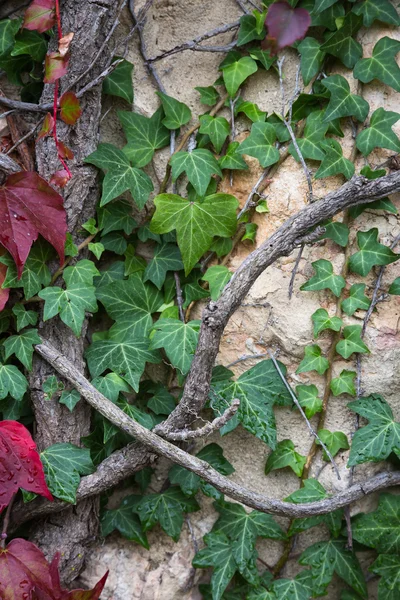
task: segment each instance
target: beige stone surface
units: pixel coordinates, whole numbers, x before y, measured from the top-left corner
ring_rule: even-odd
[[[323,394],[324,378],[314,373],[296,375],[295,371],[304,354],[304,346],[313,342],[311,314],[322,305],[332,315],[337,305],[334,296],[328,290],[318,293],[300,292],[300,285],[312,275],[311,262],[323,258],[331,260],[338,274],[344,262],[343,250],[331,241],[325,241],[305,250],[295,283],[293,299],[288,301],[288,286],[297,252],[281,260],[262,274],[255,283],[242,307],[233,315],[223,338],[218,363],[227,365],[244,355],[262,353],[268,348],[275,350],[288,369],[289,380],[294,386],[300,383],[315,383]],[[105,600],[201,600],[195,585],[199,579],[206,582],[210,573],[192,572],[191,561],[203,535],[210,529],[217,516],[209,500],[200,498],[202,510],[189,516],[193,534],[185,522],[177,545],[158,528],[149,534],[150,552],[113,534],[94,548],[82,578],[84,584],[92,584],[109,568],[110,574],[103,596]],[[201,33],[237,19],[242,13],[234,0],[155,0],[146,25],[145,34],[150,56],[154,56]],[[379,392],[389,401],[396,415],[400,419],[400,379],[398,367],[400,356],[400,297],[393,297],[379,304],[368,327],[366,341],[372,353],[362,359],[362,385],[364,393]],[[297,477],[289,470],[275,471],[265,478],[264,466],[271,449],[239,427],[235,432],[223,438],[218,435],[197,444],[198,448],[210,441],[217,441],[236,468],[233,480],[272,497],[283,498],[299,487]],[[206,111],[193,87],[211,85],[218,76],[219,54],[186,51],[156,63],[158,71],[168,93],[188,104],[195,115]],[[306,186],[303,170],[290,157],[282,166],[267,191],[270,213],[256,215],[258,246],[291,215],[303,207],[306,201]],[[281,109],[277,74],[260,70],[243,89],[243,96],[269,112]],[[135,110],[149,116],[158,105],[155,89],[144,66],[135,42],[130,49],[129,59],[134,63]],[[279,440],[290,436],[300,453],[307,454],[312,442],[305,425],[297,411],[279,407],[276,411]],[[351,240],[354,245],[356,231],[379,227],[382,243],[389,244],[400,230],[397,216],[367,210],[352,227]],[[338,481],[330,464],[323,465],[320,453],[313,464],[312,475],[319,474],[321,483],[331,492],[342,490],[349,484],[350,472],[346,467],[347,453],[339,453],[337,460],[342,479]],[[350,436],[354,429],[355,415],[346,408],[347,397],[330,398],[326,427],[333,431],[342,431]],[[233,176],[233,187],[227,179],[221,183],[221,189],[237,196],[242,206],[261,172],[256,160],[248,158],[249,172]],[[388,110],[398,110],[399,96],[378,81],[363,86],[363,94],[374,110],[382,105]],[[376,41],[384,35],[400,38],[399,33],[383,26],[359,33],[365,56],[369,56]],[[103,139],[123,144],[123,137],[114,109],[104,122]],[[283,546],[279,543],[263,540],[258,545],[260,559],[272,566],[278,559]],[[343,183],[341,176],[314,183],[314,191],[317,199]],[[314,529],[298,538],[295,555],[313,542],[324,538],[325,531]],[[254,247],[244,242],[235,251],[228,266],[234,271]],[[293,54],[288,50],[286,62],[286,86],[291,89],[297,65]],[[169,465],[160,460],[151,487],[158,490],[165,480]],[[382,469],[378,464],[355,468],[354,479],[362,479]],[[387,268],[383,280],[384,291],[400,272],[399,264]],[[344,123],[345,137],[343,143],[345,155],[349,157],[354,143],[349,126]],[[370,165],[377,166],[392,153],[380,150],[370,156]],[[352,506],[352,512],[374,509],[376,497]],[[326,598],[339,600],[342,583],[335,579]],[[257,358],[236,364],[233,368],[238,375],[257,363]],[[164,151],[155,166],[158,177],[162,179],[168,153]],[[341,360],[339,356],[335,363],[335,377],[343,368],[354,369],[354,362]],[[237,121],[237,134],[244,138],[250,125],[246,118]],[[296,560],[291,560],[282,575],[291,577],[300,569]],[[324,351],[330,347],[330,332],[324,332],[318,341]],[[351,318],[345,317],[345,324],[361,323],[364,313],[360,310]],[[127,109],[125,104],[109,98],[105,106]],[[229,32],[212,41],[223,45],[233,38]],[[376,583],[371,583],[369,598],[377,599]],[[332,71],[347,75],[348,71],[336,63]],[[346,287],[360,279],[350,273]],[[122,26],[126,29],[131,25],[126,13]],[[372,557],[363,555],[363,566],[367,567]],[[201,304],[193,311],[193,316],[201,315]],[[357,167],[363,167],[364,159],[358,158]],[[367,282],[370,287],[375,282],[372,275]],[[310,164],[314,174],[318,164]],[[285,518],[277,521],[286,526]],[[353,90],[356,82],[350,78]],[[395,199],[400,209],[400,198]]]

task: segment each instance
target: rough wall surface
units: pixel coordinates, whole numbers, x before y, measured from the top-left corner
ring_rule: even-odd
[[[280,360],[286,364],[291,384],[315,383],[322,393],[324,385],[324,377],[294,373],[304,354],[304,346],[313,342],[311,315],[319,307],[325,307],[331,315],[337,307],[330,292],[299,292],[300,285],[312,275],[311,262],[323,258],[330,260],[338,273],[344,261],[343,251],[329,239],[305,250],[296,279],[292,300],[288,301],[288,285],[297,253],[283,259],[260,276],[242,307],[232,318],[225,332],[218,360],[219,364],[228,365],[244,355],[265,353],[268,348],[278,351]],[[202,510],[189,516],[177,545],[157,528],[148,536],[152,548],[148,551],[115,535],[95,546],[82,578],[82,584],[92,584],[109,568],[110,574],[103,596],[104,600],[200,600],[201,596],[196,588],[197,581],[207,581],[207,574],[192,571],[191,561],[203,535],[210,530],[217,516],[208,499],[201,499]],[[145,32],[148,54],[152,57],[215,27],[234,21],[243,14],[235,0],[155,0],[147,20]],[[362,386],[365,393],[379,392],[389,401],[396,417],[400,419],[400,377],[398,367],[400,356],[400,297],[392,297],[390,301],[381,302],[372,316],[365,340],[372,351],[362,362]],[[298,487],[298,478],[289,470],[274,471],[266,478],[264,474],[265,461],[270,451],[266,445],[239,427],[227,437],[214,436],[199,443],[198,448],[212,440],[221,444],[227,457],[235,466],[234,480],[255,490],[282,499]],[[194,87],[211,85],[218,76],[219,54],[186,51],[156,63],[157,70],[168,93],[188,104],[195,116],[205,110]],[[254,220],[258,225],[257,245],[294,213],[304,206],[307,190],[303,170],[290,157],[281,167],[268,190],[269,214],[258,214]],[[260,70],[242,90],[244,98],[256,102],[260,108],[269,112],[280,109],[281,102],[277,74]],[[135,42],[130,49],[129,59],[135,64],[135,110],[149,116],[158,105],[157,96]],[[277,408],[278,441],[290,436],[300,453],[306,455],[312,443],[305,424],[297,412],[284,408]],[[389,244],[398,233],[397,216],[367,210],[350,231],[353,244],[357,229],[379,228],[382,243]],[[337,492],[349,485],[350,472],[346,467],[347,453],[342,451],[337,457],[342,479],[338,481],[330,465],[323,462],[319,453],[310,472],[330,491]],[[346,408],[347,399],[330,397],[326,428],[351,435],[354,428],[355,415]],[[256,160],[248,157],[249,171],[234,176],[232,188],[229,181],[222,181],[221,189],[237,196],[242,205],[261,172]],[[398,110],[398,94],[379,83],[373,82],[363,87],[363,94],[373,110],[381,106],[388,110]],[[299,537],[294,557],[288,564],[282,576],[293,576],[300,568],[295,558],[308,545],[323,538],[324,530],[313,529]],[[394,38],[399,33],[380,25],[367,31],[361,30],[359,37],[364,49],[364,57],[369,56],[376,41],[386,35]],[[115,111],[111,110],[104,122],[103,139],[119,143],[124,142]],[[282,543],[265,540],[258,545],[260,559],[269,565],[276,563],[282,549]],[[314,189],[317,198],[343,183],[339,175],[316,183]],[[286,86],[291,91],[297,64],[293,54],[288,50],[286,58]],[[233,271],[254,247],[245,243],[238,247],[228,265]],[[160,460],[150,487],[157,491],[164,482],[169,465]],[[370,464],[355,468],[354,478],[361,481],[382,467]],[[352,513],[373,509],[377,498],[371,497],[351,507]],[[383,289],[400,273],[400,266],[395,264],[385,270]],[[257,363],[257,358],[236,363],[233,369],[238,375]],[[343,141],[345,155],[349,157],[354,143],[349,125]],[[370,156],[370,164],[376,167],[391,154],[381,150]],[[164,152],[156,164],[157,176],[162,179],[168,154]],[[244,137],[250,126],[247,120],[237,120],[237,136]],[[338,599],[342,585],[333,581],[327,599]],[[365,313],[359,311],[351,318],[345,317],[345,324],[359,324]],[[355,368],[336,358],[334,377],[344,368]],[[112,99],[107,99],[104,109],[126,107]],[[325,351],[329,345],[329,335],[326,331],[318,342]],[[215,38],[215,43],[228,43],[232,38],[232,32]],[[125,13],[121,28],[127,30],[131,25],[129,14]],[[332,71],[348,76],[348,72],[339,64],[335,64]],[[376,584],[370,584],[370,599],[376,600]],[[201,314],[200,304],[192,314],[195,318]],[[364,561],[370,558],[365,554],[359,558]],[[361,157],[356,167],[364,166]],[[350,78],[353,91],[356,82]],[[394,199],[400,209],[400,198]],[[373,285],[373,275],[367,283]]]

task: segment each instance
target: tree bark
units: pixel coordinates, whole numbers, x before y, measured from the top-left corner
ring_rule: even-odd
[[[69,229],[75,242],[79,242],[81,225],[94,214],[99,192],[96,169],[83,163],[83,159],[95,150],[98,142],[101,111],[101,85],[92,89],[81,98],[82,116],[74,128],[59,122],[58,130],[59,138],[76,154],[72,166],[73,179],[65,189],[64,197]],[[98,530],[98,500],[91,498],[81,502],[62,513],[34,525],[31,532],[31,539],[40,546],[48,558],[61,551],[60,571],[63,582],[68,583],[78,576],[84,564],[85,553],[88,543],[94,539]],[[61,5],[63,33],[74,32],[68,73],[61,81],[61,93],[91,64],[115,21],[119,3],[114,0],[102,0],[98,2],[85,0],[65,0]],[[46,363],[36,356],[30,380],[33,406],[37,426],[36,441],[40,450],[58,442],[69,442],[81,446],[80,438],[89,433],[91,409],[84,401],[79,402],[72,413],[56,400],[46,401],[42,388],[43,382],[55,371]],[[87,323],[85,322],[79,339],[57,318],[40,325],[39,332],[52,342],[63,355],[67,356],[80,372],[84,372],[83,352]],[[39,173],[48,180],[60,167],[53,138],[47,138],[38,144],[36,155]],[[90,74],[79,82],[79,87],[83,87],[103,70],[109,58],[112,45],[108,44],[100,56]],[[46,85],[41,102],[50,102],[53,97],[54,85]]]

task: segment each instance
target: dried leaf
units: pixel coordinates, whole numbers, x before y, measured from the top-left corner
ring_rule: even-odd
[[[62,37],[61,39],[60,37],[58,48],[59,53],[63,58],[68,53],[74,34],[75,33],[71,32]]]

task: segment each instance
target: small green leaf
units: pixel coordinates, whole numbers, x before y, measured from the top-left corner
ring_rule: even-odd
[[[164,348],[168,358],[171,362],[173,366],[180,370],[183,375],[186,375],[190,369],[197,343],[200,326],[200,321],[192,321],[185,323],[176,319],[159,319],[155,324],[153,328],[155,332],[151,338],[150,349],[155,349]]]
[[[97,226],[96,225],[96,219],[94,218],[90,218],[89,220],[82,224],[82,228],[86,231],[92,235],[93,235],[97,234],[98,230]]]
[[[164,244],[156,247],[153,258],[148,264],[144,272],[143,279],[144,282],[148,280],[155,284],[157,288],[161,290],[162,286],[163,285],[168,271],[180,271],[183,267],[181,255],[178,247],[174,244]]]
[[[18,303],[13,306],[12,311],[16,318],[17,324],[17,330],[18,332],[29,325],[36,325],[38,318],[38,313],[34,311],[26,311],[24,305]]]
[[[66,283],[67,287],[74,284],[93,285],[93,280],[95,276],[100,276],[100,273],[92,261],[84,259],[77,262],[74,266],[68,267],[64,270],[63,275],[64,280]]]
[[[321,259],[311,263],[316,273],[311,279],[301,286],[300,290],[309,291],[316,291],[325,289],[329,289],[333,292],[335,296],[339,297],[343,288],[345,287],[345,281],[343,277],[333,273],[333,267],[331,262],[325,259]]]
[[[252,48],[249,52],[250,56],[261,63],[265,70],[269,70],[276,60],[276,56],[271,54],[268,50],[263,50],[259,48]]]
[[[192,564],[195,568],[201,568],[213,567],[213,573],[211,577],[212,600],[221,600],[224,592],[237,569],[237,565],[233,555],[232,544],[226,535],[219,532],[206,534],[203,539],[207,546],[195,554]]]
[[[389,288],[388,293],[394,295],[400,295],[400,277],[397,277],[392,283]]]
[[[0,262],[8,266],[5,279],[2,285],[5,288],[18,288],[23,287],[25,299],[29,299],[37,294],[42,287],[50,284],[51,278],[51,273],[46,263],[51,257],[50,245],[38,241],[33,247],[25,264],[21,278],[18,279],[17,269],[14,261],[12,257],[8,255],[4,255],[0,257]]]
[[[76,245],[74,244],[72,236],[68,231],[66,235],[65,250],[65,255],[68,256],[74,257],[78,255],[79,251]]]
[[[361,339],[362,327],[357,325],[352,325],[344,328],[342,332],[344,339],[339,341],[336,346],[336,350],[343,358],[347,359],[354,353],[369,353],[369,349]]]
[[[369,568],[369,571],[381,576],[378,587],[378,598],[386,600],[395,600],[400,588],[400,558],[398,555],[386,554],[381,554]]]
[[[264,39],[265,35],[265,30],[262,22],[262,27],[260,32],[256,18],[252,15],[245,15],[240,18],[240,25],[237,43],[238,46],[241,46],[251,41],[256,40],[260,40]]]
[[[364,310],[368,310],[370,303],[370,299],[364,294],[366,285],[361,283],[359,284],[353,284],[350,289],[349,293],[349,297],[342,301],[342,309],[344,313],[350,316],[360,309]]]
[[[95,388],[110,400],[115,403],[116,403],[118,399],[121,392],[130,392],[131,390],[130,386],[118,375],[112,372],[102,377],[97,377],[91,381]]]
[[[58,392],[64,389],[64,384],[58,381],[57,377],[53,375],[48,377],[43,383],[42,388],[45,394],[47,400],[52,400],[54,395]]]
[[[127,203],[119,201],[115,201],[97,209],[99,230],[102,230],[102,235],[106,235],[111,232],[116,231],[123,230],[126,235],[130,235],[137,224],[135,220],[132,216],[132,206]]]
[[[66,391],[65,389],[62,393],[59,400],[60,404],[63,404],[72,412],[79,401],[80,399],[80,395],[78,391],[74,389]]]
[[[314,76],[318,74],[320,70],[326,54],[320,50],[320,43],[315,38],[307,37],[301,41],[297,48],[301,56],[301,72],[304,84],[304,85],[308,85]]]
[[[315,160],[323,160],[325,157],[325,151],[322,144],[325,138],[329,125],[323,121],[324,111],[313,111],[307,118],[306,125],[304,131],[303,137],[297,140],[298,145],[303,158]],[[289,151],[298,162],[300,161],[297,151],[292,141],[289,146]]]
[[[349,237],[349,230],[348,226],[344,223],[334,221],[324,225],[325,233],[321,237],[321,239],[331,239],[335,242],[342,247],[346,247],[348,243]]]
[[[378,242],[378,228],[373,228],[367,231],[359,231],[357,234],[357,242],[360,250],[349,258],[349,266],[352,271],[362,276],[366,276],[374,266],[378,265],[382,266],[390,264],[398,260],[400,255],[396,254],[388,247]]]
[[[48,43],[44,37],[44,36],[35,31],[31,31],[24,29],[15,37],[15,44],[11,52],[11,56],[28,55],[37,62],[42,63],[45,57],[48,47]],[[0,30],[1,28],[1,22],[0,24]]]
[[[176,402],[174,396],[172,396],[165,387],[160,384],[153,384],[147,391],[153,395],[147,404],[148,408],[153,411],[157,415],[169,415],[176,406]]]
[[[333,75],[322,80],[322,85],[330,91],[331,95],[329,103],[325,111],[324,120],[326,122],[339,118],[350,116],[355,117],[358,121],[363,122],[366,118],[369,112],[369,106],[368,102],[358,95],[351,94],[348,81],[342,75]]]
[[[304,410],[307,417],[309,419],[317,413],[322,411],[322,400],[318,396],[318,390],[316,386],[312,384],[313,385],[300,385],[296,386],[296,393],[298,397],[299,403]]]
[[[230,96],[234,97],[242,83],[251,75],[258,70],[257,63],[251,58],[247,56],[240,59],[228,65],[223,67],[223,79],[227,90]]]
[[[363,23],[365,27],[370,27],[375,20],[376,20],[393,25],[400,25],[400,19],[396,9],[388,0],[365,0],[358,4],[352,9],[354,13],[358,15],[363,14]]]
[[[113,232],[105,236],[102,236],[101,241],[102,246],[103,245],[104,249],[115,253],[116,254],[122,255],[126,252],[128,245],[126,239],[122,233],[118,232]]]
[[[137,484],[143,494],[145,490],[146,490],[150,483],[154,470],[150,467],[146,467],[144,468],[139,471],[134,475],[134,479]]]
[[[240,144],[239,142],[233,142],[229,144],[225,155],[221,156],[218,162],[221,169],[240,170],[247,170],[248,166],[244,160],[239,150]]]
[[[78,338],[80,335],[86,311],[97,312],[97,305],[94,286],[78,283],[68,285],[66,291],[56,286],[45,288],[38,295],[45,300],[43,316],[43,320],[46,321],[59,314],[62,321],[71,328]]]
[[[301,362],[295,373],[299,373],[311,371],[315,370],[321,375],[327,370],[329,366],[329,362],[326,358],[322,356],[321,348],[317,345],[305,346],[305,358]]]
[[[304,486],[294,492],[284,499],[285,501],[295,503],[305,503],[318,501],[323,499],[327,497],[326,491],[322,485],[316,479],[310,478],[304,480]]]
[[[254,157],[258,159],[262,167],[267,167],[277,162],[280,156],[278,150],[274,145],[276,138],[275,130],[272,124],[260,122],[257,122],[252,124],[250,135],[239,145],[239,150],[242,154],[246,154]]]
[[[353,76],[364,83],[368,83],[375,78],[391,87],[398,92],[400,92],[400,69],[396,61],[396,56],[400,49],[400,41],[385,36],[376,43],[373,50],[371,58],[362,59],[358,61],[354,68]]]
[[[16,401],[21,401],[28,387],[28,383],[25,377],[15,365],[5,365],[0,363],[0,400],[4,399],[9,395],[13,397]]]
[[[105,250],[105,248],[103,244],[99,242],[95,243],[89,243],[88,246],[89,251],[90,251],[94,254],[98,261],[99,259],[100,261],[101,256]]]
[[[13,46],[15,41],[15,37],[21,26],[21,19],[5,19],[0,22],[0,58],[4,58],[7,53]]]
[[[340,331],[343,324],[342,320],[336,316],[330,317],[326,309],[321,308],[314,312],[311,318],[313,322],[314,326],[314,337],[317,337],[319,333],[327,329],[335,331]]]
[[[322,142],[321,143],[322,147],[326,154],[320,166],[315,175],[316,180],[335,175],[342,174],[349,180],[354,175],[355,169],[354,164],[343,156],[342,148],[339,142],[333,138],[329,138]]]
[[[210,291],[211,299],[215,301],[219,298],[224,288],[231,278],[233,274],[228,268],[222,265],[216,265],[207,269],[207,271],[201,279],[208,282]]]
[[[246,223],[245,226],[245,232],[242,238],[241,237],[241,241],[245,241],[248,240],[252,243],[254,243],[255,242],[258,226],[256,223]]]
[[[135,541],[147,549],[149,549],[149,544],[145,533],[141,525],[139,518],[135,512],[140,497],[131,495],[124,498],[118,508],[111,510],[107,509],[102,513],[101,520],[101,533],[104,538],[115,530],[119,531],[123,537],[131,541]]]
[[[350,448],[346,435],[343,433],[338,431],[336,432],[331,432],[326,429],[318,430],[318,435],[320,439],[326,446],[333,457],[341,450],[346,450]],[[324,449],[323,454],[324,460],[328,461],[330,460]],[[321,445],[317,438],[316,443],[317,445]]]
[[[202,115],[199,120],[200,124],[199,133],[205,134],[209,136],[216,152],[219,153],[226,139],[230,133],[230,127],[228,121],[223,117],[213,117],[209,115]]]
[[[39,454],[42,462],[47,483],[50,490],[55,497],[75,505],[76,499],[76,492],[80,482],[80,475],[88,475],[94,472],[95,468],[90,457],[90,451],[85,448],[81,448],[69,443],[58,443],[47,448]]]
[[[200,197],[205,195],[213,173],[222,176],[218,163],[213,154],[208,149],[196,149],[191,152],[181,151],[174,154],[171,158],[172,175],[174,182],[183,173],[185,172],[190,182],[193,186]]]
[[[247,101],[243,101],[239,98],[235,105],[235,115],[242,113],[246,115],[252,122],[265,121],[267,113],[259,109],[259,107],[255,103]]]
[[[347,68],[352,69],[356,63],[362,56],[362,47],[359,42],[355,40],[353,36],[355,35],[362,25],[362,17],[356,15],[352,12],[349,12],[343,20],[343,25],[328,37],[328,39],[321,45],[320,50],[339,58]]]
[[[218,92],[215,87],[211,86],[205,87],[194,87],[200,94],[200,99],[201,103],[210,106],[214,106],[218,101],[220,97]]]
[[[271,587],[271,591],[275,594],[275,598],[281,600],[309,600],[310,597],[309,592],[305,586],[299,581],[295,579],[279,579],[274,581]]]
[[[356,390],[354,382],[356,377],[356,372],[347,370],[342,370],[338,378],[333,378],[330,385],[331,390],[334,396],[338,396],[345,393],[354,396],[356,395]]]
[[[367,514],[359,514],[355,516],[354,521],[353,533],[355,540],[364,545],[376,549],[379,553],[386,554],[393,554],[398,555],[400,551],[400,497],[393,494],[381,493],[379,499],[379,504],[376,510]]]
[[[129,244],[125,253],[125,258],[124,269],[122,275],[129,276],[137,273],[141,273],[145,271],[147,264],[144,258],[137,255],[134,246],[131,244]],[[123,279],[123,276],[122,277],[118,277],[118,279]]]
[[[128,103],[133,104],[134,96],[132,76],[134,65],[125,59],[104,79],[103,86],[103,93],[108,95],[120,97],[127,101]]]
[[[192,115],[189,107],[185,104],[162,92],[156,92],[161,100],[165,115],[162,121],[163,125],[169,129],[174,130],[179,129],[183,125],[190,121]]]
[[[161,107],[149,118],[143,116],[137,113],[119,111],[118,115],[128,141],[127,145],[124,149],[126,156],[134,163],[135,167],[143,167],[149,163],[152,159],[155,151],[166,146],[170,143],[170,131],[161,123],[165,115]]]
[[[382,108],[378,108],[371,116],[369,127],[358,134],[356,141],[357,148],[366,156],[377,147],[390,149],[399,152],[400,150],[400,141],[397,135],[392,131],[392,127],[400,118],[400,114],[395,112],[387,111]]]
[[[16,336],[10,336],[2,343],[5,350],[5,357],[6,359],[13,355],[15,355],[28,371],[32,371],[32,360],[34,349],[34,345],[42,343],[42,341],[36,329],[29,329]]]
[[[273,470],[290,467],[298,477],[301,477],[307,458],[301,455],[295,451],[294,443],[290,440],[283,440],[278,443],[276,449],[272,452],[268,458],[265,469],[265,474],[268,475]]]

